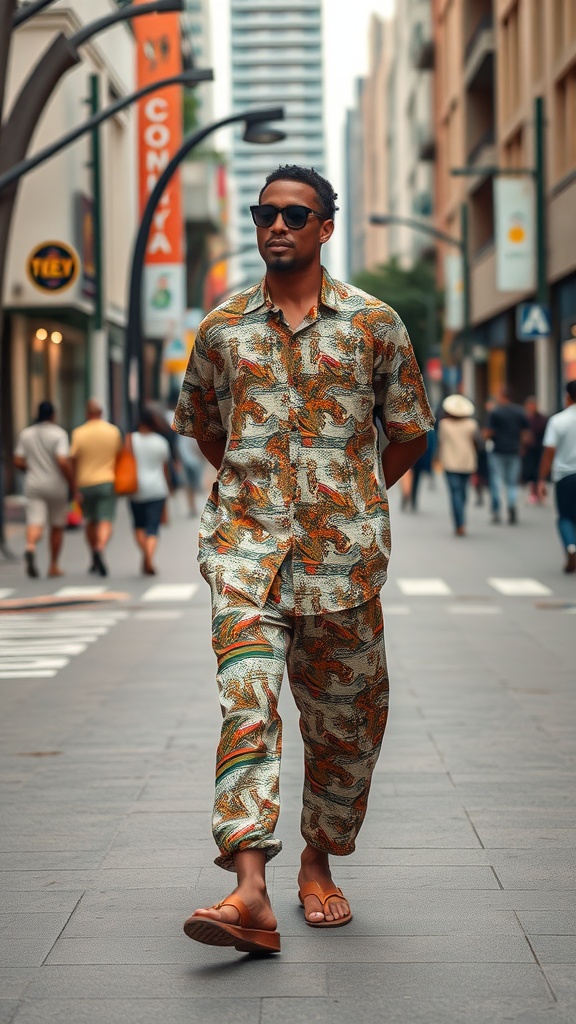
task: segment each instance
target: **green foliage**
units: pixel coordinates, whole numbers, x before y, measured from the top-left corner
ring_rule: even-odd
[[[443,305],[443,295],[436,285],[434,267],[427,261],[420,261],[410,268],[405,270],[395,258],[372,271],[364,270],[353,276],[353,284],[372,295],[384,301],[394,308],[404,322],[410,336],[419,365],[423,366],[433,346],[440,342],[442,334],[441,312]]]

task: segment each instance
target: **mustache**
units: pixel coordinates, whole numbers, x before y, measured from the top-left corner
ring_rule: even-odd
[[[269,247],[275,245],[279,243],[287,247],[294,247],[294,243],[282,237],[274,237],[265,242],[265,247]]]

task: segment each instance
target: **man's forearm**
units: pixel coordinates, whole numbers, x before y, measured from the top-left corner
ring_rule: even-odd
[[[215,469],[219,470],[223,460],[226,446],[224,441],[213,442],[198,440],[198,445],[201,452],[206,459]]]
[[[383,453],[382,464],[386,486],[390,487],[407,472],[417,460],[427,450],[427,439],[426,434],[422,434],[412,440],[404,442],[390,442]]]

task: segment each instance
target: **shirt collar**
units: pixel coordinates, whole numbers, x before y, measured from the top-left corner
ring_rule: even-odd
[[[343,307],[343,298],[342,291],[338,289],[337,284],[326,269],[322,267],[323,274],[320,298],[320,304],[336,311],[340,311]],[[243,313],[244,316],[264,306],[273,308],[266,286],[266,276],[254,287],[248,297]]]

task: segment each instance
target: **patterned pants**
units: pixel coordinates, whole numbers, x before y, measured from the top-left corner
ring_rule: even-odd
[[[268,860],[281,850],[281,842],[273,836],[279,812],[279,782],[282,726],[277,705],[285,666],[299,714],[305,754],[305,775],[301,831],[306,842],[330,854],[343,855],[353,852],[356,837],[364,819],[372,775],[379,753],[388,712],[388,683],[381,604],[378,595],[357,608],[314,616],[294,616],[291,561],[285,560],[263,609],[250,604],[226,606],[222,596],[213,594],[213,645],[218,661],[218,682],[223,722],[217,757],[213,834],[221,853],[214,863],[233,872],[233,853],[248,849],[264,850]]]

